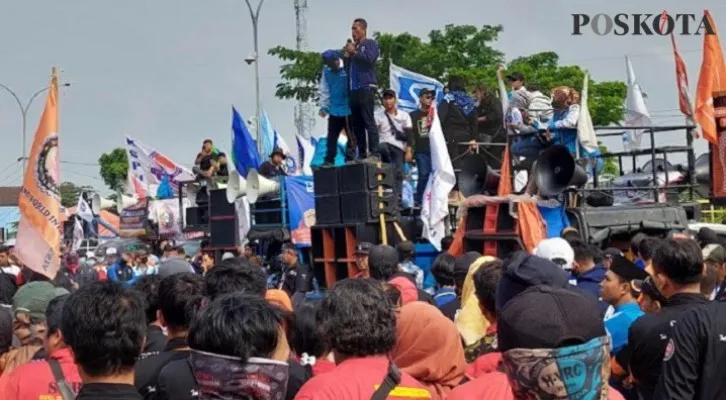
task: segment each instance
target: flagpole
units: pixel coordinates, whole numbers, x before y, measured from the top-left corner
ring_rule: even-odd
[[[248,7],[253,27],[254,55],[254,59],[250,61],[246,60],[248,63],[253,62],[255,63],[255,84],[256,106],[256,113],[255,111],[256,119],[256,139],[259,153],[262,153],[262,147],[260,131],[260,84],[259,73],[258,28],[259,16],[264,0],[260,0],[255,11],[252,7],[249,0],[245,0]]]

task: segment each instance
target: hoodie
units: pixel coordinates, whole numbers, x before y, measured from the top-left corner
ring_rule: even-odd
[[[496,371],[488,373],[453,390],[446,399],[450,400],[479,399],[487,400],[532,399],[551,399],[555,398],[617,400],[624,399],[622,395],[607,384],[610,373],[609,340],[605,337],[600,337],[580,345],[551,349],[513,349],[502,353],[502,362],[503,372]]]
[[[348,99],[348,74],[344,67],[343,62],[340,58],[339,52],[328,50],[322,54],[324,60],[335,58],[339,63],[339,68],[333,69],[326,65],[323,68],[319,88],[320,110],[332,116],[339,117],[345,117],[351,114]]]
[[[576,276],[576,286],[585,292],[589,293],[599,300],[599,306],[601,314],[604,315],[608,307],[608,304],[600,300],[600,283],[604,280],[607,269],[601,264],[597,264],[595,267],[584,273]]]

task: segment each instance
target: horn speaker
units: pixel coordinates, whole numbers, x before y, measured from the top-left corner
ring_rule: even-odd
[[[540,154],[536,162],[536,182],[541,194],[547,196],[556,196],[572,186],[578,187],[583,185],[588,181],[586,170],[578,164],[565,146],[557,145],[551,147]]]
[[[280,182],[276,180],[272,180],[264,177],[254,170],[249,170],[247,182],[247,197],[250,204],[255,204],[259,198],[268,194],[277,192],[280,188]]]
[[[247,183],[246,179],[239,174],[236,170],[230,172],[227,184],[226,191],[226,195],[228,203],[233,203],[239,198],[246,194]]]

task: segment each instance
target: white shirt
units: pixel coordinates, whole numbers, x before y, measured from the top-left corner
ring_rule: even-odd
[[[14,265],[11,265],[7,267],[2,267],[2,270],[4,273],[11,274],[15,276],[17,276],[21,271],[21,270],[18,266]]]
[[[396,139],[384,110],[380,108],[375,115],[375,120],[379,133],[379,142],[390,144],[404,151],[407,143]],[[394,124],[399,131],[403,132],[407,129],[412,129],[412,121],[409,114],[398,109],[396,115],[389,115]]]

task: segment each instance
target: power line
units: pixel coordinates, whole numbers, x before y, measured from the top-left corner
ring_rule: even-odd
[[[0,174],[2,174],[4,173],[11,168],[17,165],[19,161],[15,161],[5,167],[1,170],[0,169]]]
[[[85,174],[70,170],[66,169],[62,169],[61,172],[68,173],[75,175],[89,178],[103,182],[103,180],[97,176],[93,176],[91,175]]]

